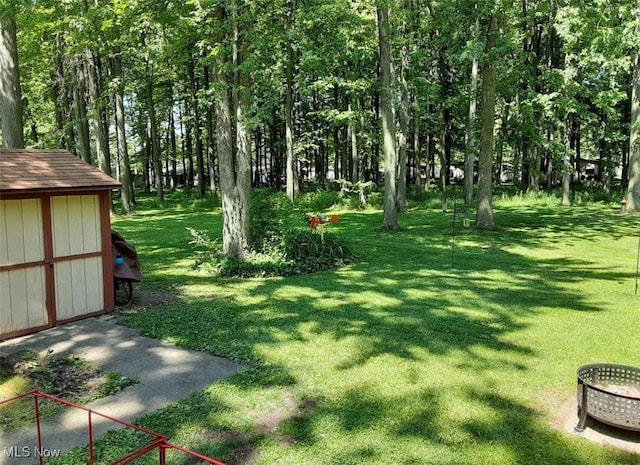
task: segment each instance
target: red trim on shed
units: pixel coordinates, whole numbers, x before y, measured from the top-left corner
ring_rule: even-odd
[[[45,307],[48,321],[46,325],[0,334],[0,339],[7,339],[32,333],[60,324],[109,312],[115,307],[110,216],[112,190],[121,188],[121,184],[114,179],[66,151],[62,150],[0,149],[0,200],[41,199],[44,251],[44,262],[11,265],[0,267],[0,273],[11,269],[44,264],[46,295]],[[63,257],[54,257],[51,202],[54,197],[79,195],[98,195],[101,239],[101,251],[76,255],[80,257],[98,256],[102,258],[102,265],[104,300],[104,310],[80,315],[69,319],[57,320],[56,285],[54,263]]]

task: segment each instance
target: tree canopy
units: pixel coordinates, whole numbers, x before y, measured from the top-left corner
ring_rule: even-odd
[[[133,181],[158,191],[181,186],[196,189],[200,197],[219,190],[225,170],[220,164],[219,104],[229,97],[232,124],[241,123],[245,132],[251,185],[286,189],[291,199],[304,186],[323,186],[340,179],[354,188],[368,181],[380,186],[397,177],[397,209],[402,210],[407,183],[427,190],[436,179],[442,188],[461,179],[466,154],[468,177],[479,156],[481,132],[494,137],[487,151],[491,182],[512,181],[528,192],[595,182],[606,190],[639,184],[631,133],[634,68],[637,77],[638,7],[627,0],[525,0],[516,3],[497,0],[404,0],[398,3],[379,0],[239,0],[224,3],[216,0],[46,0],[19,2],[1,1],[3,24],[15,17],[22,92],[20,101],[26,147],[64,147],[132,185]],[[473,73],[474,62],[480,71],[495,66],[495,93],[484,94],[481,74]],[[387,54],[379,45],[379,12],[389,25],[382,25],[391,67],[387,80],[384,64]],[[477,102],[479,114],[489,105],[495,106],[493,117],[475,118],[469,107]],[[389,131],[397,156],[383,145],[385,131]],[[231,143],[236,148],[237,138],[233,131]],[[489,27],[497,17],[496,30]]]

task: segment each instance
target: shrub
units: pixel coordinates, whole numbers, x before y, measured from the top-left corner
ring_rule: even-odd
[[[287,276],[311,273],[317,271],[339,267],[350,262],[353,258],[351,247],[341,238],[337,235],[326,231],[323,236],[315,232],[291,228],[283,230],[280,234],[270,236],[264,243],[264,249],[257,251],[253,251],[248,258],[242,260],[223,256],[221,248],[216,242],[209,239],[206,233],[188,227],[193,239],[190,243],[196,250],[196,267],[221,276],[230,277],[252,277]]]
[[[221,276],[232,277],[283,276],[311,273],[320,270],[342,266],[353,258],[351,247],[340,236],[330,232],[319,233],[305,228],[308,218],[302,211],[314,207],[312,211],[324,211],[328,205],[334,205],[340,198],[340,193],[333,191],[324,191],[305,195],[293,205],[283,193],[267,189],[252,190],[250,226],[248,242],[251,250],[250,256],[242,260],[225,257],[222,253],[222,244],[210,238],[206,232],[188,228],[192,238],[190,242],[196,255],[196,267]],[[305,229],[300,228],[304,221]]]
[[[346,180],[342,179],[338,181],[340,188],[340,195],[342,198],[343,202],[348,208],[357,209],[363,209],[367,207],[369,197],[376,185],[371,181],[364,182],[360,181],[353,183]]]
[[[313,192],[308,192],[301,195],[296,202],[296,206],[303,210],[318,212],[316,211],[324,211],[332,208],[332,207],[341,203],[341,197],[339,192],[332,190],[322,189],[324,190],[317,190]]]
[[[267,189],[254,189],[251,195],[251,208],[249,234],[248,242],[252,250],[260,251],[265,248],[271,237],[276,236],[285,226],[287,219],[283,212],[290,212],[292,208],[290,203],[284,193]]]

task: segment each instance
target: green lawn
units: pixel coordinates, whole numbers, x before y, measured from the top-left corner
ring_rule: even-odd
[[[149,205],[131,216],[114,218],[114,227],[139,248],[144,280],[142,288],[176,292],[183,300],[168,306],[123,317],[121,322],[153,337],[247,363],[249,370],[196,394],[189,399],[141,419],[139,424],[169,435],[172,441],[233,464],[550,464],[639,464],[640,457],[592,444],[576,436],[557,431],[551,425],[559,408],[575,394],[575,371],[581,364],[602,361],[640,366],[638,327],[640,299],[634,292],[640,216],[619,216],[616,206],[603,204],[562,208],[555,199],[497,200],[494,206],[498,232],[482,233],[456,224],[455,252],[451,250],[452,214],[443,214],[437,201],[414,203],[409,212],[400,216],[402,232],[380,233],[381,211],[338,211],[341,219],[334,229],[350,239],[360,260],[346,268],[299,277],[239,280],[213,278],[194,270],[187,227],[210,231],[211,237],[220,237],[221,217],[214,202],[173,202],[162,210]]]

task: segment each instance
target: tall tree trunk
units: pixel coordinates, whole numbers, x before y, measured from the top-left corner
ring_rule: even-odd
[[[53,60],[55,64],[54,69],[51,74],[51,79],[50,90],[53,103],[58,139],[57,147],[62,149],[71,147],[66,137],[68,131],[65,127],[66,101],[66,96],[64,78],[63,60],[57,51]],[[56,38],[56,43],[59,41]]]
[[[130,213],[134,200],[130,166],[127,144],[126,131],[124,101],[124,85],[121,67],[121,58],[119,54],[116,54],[112,61],[112,73],[117,86],[115,92],[115,107],[116,129],[118,159],[120,178],[119,180],[123,186],[120,193],[121,197],[122,213],[126,214]]]
[[[446,199],[446,193],[447,187],[450,183],[450,173],[452,149],[452,112],[451,105],[449,101],[451,82],[451,72],[445,47],[441,47],[438,57],[438,62],[440,85],[440,96],[442,103],[442,107],[441,111],[442,117],[441,150],[440,154],[441,166],[441,171],[440,175],[443,193]]]
[[[629,154],[629,165],[628,174],[629,178],[627,198],[627,211],[640,212],[640,50],[637,50],[633,73],[632,85],[630,133]],[[637,0],[637,6],[636,29],[638,35],[640,35],[640,0]]]
[[[105,106],[101,94],[101,88],[97,56],[87,47],[85,53],[88,78],[89,96],[92,104],[93,114],[94,131],[96,139],[96,151],[98,164],[98,168],[106,174],[111,174],[111,164],[109,146],[109,136],[104,123]]]
[[[144,175],[144,189],[146,194],[149,194],[151,192],[152,182],[151,175],[152,177],[152,151],[149,132],[149,122],[147,118],[147,126],[145,131],[144,142],[144,165],[143,169]]]
[[[195,180],[194,179],[193,146],[193,131],[192,129],[193,125],[191,116],[190,107],[186,101],[184,103],[184,113],[186,117],[183,140],[185,144],[185,147],[183,151],[183,168],[187,190],[193,188]],[[182,115],[180,118],[181,126],[183,120]],[[186,152],[186,161],[184,156]]]
[[[554,178],[554,165],[553,154],[551,149],[545,149],[545,154],[544,161],[546,168],[545,177],[546,183],[546,187],[547,191],[551,191],[552,188],[555,181]],[[554,144],[555,135],[552,131],[548,131],[547,134],[548,147],[552,147]]]
[[[335,182],[336,181],[342,178],[341,173],[341,164],[340,131],[338,124],[334,122],[332,130],[333,137],[334,155],[334,174],[333,178]],[[334,100],[333,104],[335,109],[338,110],[340,107],[339,90],[337,82],[333,86],[333,96]]]
[[[475,131],[477,108],[478,68],[478,53],[476,49],[473,54],[471,74],[471,79],[469,91],[470,95],[468,116],[465,135],[465,161],[464,184],[464,200],[466,205],[470,205],[473,200],[474,170],[475,152],[476,148]],[[474,30],[476,40],[479,39],[479,34],[480,26],[479,19],[476,19]]]
[[[499,185],[502,181],[504,152],[504,144],[508,136],[508,127],[510,115],[510,106],[509,102],[505,102],[504,109],[501,119],[501,125],[499,133],[499,137],[496,143],[496,159],[494,163],[493,174],[493,182]]]
[[[298,179],[297,158],[294,152],[294,133],[293,110],[293,88],[294,60],[292,42],[292,25],[294,10],[294,0],[288,0],[285,14],[286,16],[285,22],[286,44],[286,68],[285,127],[286,153],[286,194],[289,200],[292,201],[298,196]]]
[[[358,182],[360,178],[359,174],[361,165],[359,159],[358,148],[357,127],[355,118],[351,118],[348,127],[348,137],[350,141],[350,179],[354,184]],[[354,110],[352,103],[350,103],[348,108],[350,112]],[[358,98],[352,95],[352,98],[357,106]]]
[[[582,169],[581,154],[581,146],[580,142],[581,132],[581,122],[580,118],[577,114],[573,119],[573,125],[571,134],[572,138],[571,146],[574,151],[575,156],[574,156],[572,164],[573,164],[573,174],[572,178],[573,182],[577,184],[581,182]]]
[[[479,229],[490,230],[495,229],[495,222],[492,207],[492,175],[493,145],[495,117],[496,69],[494,50],[499,32],[497,18],[493,13],[489,19],[485,53],[485,62],[482,72],[482,99],[479,167],[478,190],[478,207],[476,221],[476,225]]]
[[[213,115],[213,105],[210,99],[206,98],[206,114],[207,136],[207,148],[206,152],[207,156],[207,163],[209,171],[209,188],[212,195],[215,195],[217,190],[216,177],[216,160],[215,139],[214,141],[215,125]],[[205,65],[203,70],[204,76],[204,83],[205,95],[209,95],[210,81],[210,73],[209,66]]]
[[[162,171],[162,164],[160,147],[157,126],[156,113],[153,92],[153,75],[149,72],[146,85],[146,99],[148,122],[148,130],[149,144],[151,151],[151,158],[153,165],[155,184],[157,192],[157,199],[159,203],[164,203],[164,191]]]
[[[270,163],[271,186],[276,188],[276,190],[280,190],[282,186],[281,177],[282,173],[280,155],[277,142],[279,140],[276,110],[274,107],[272,113],[272,117],[269,129],[270,133],[269,143]]]
[[[190,82],[191,96],[191,102],[193,110],[193,123],[195,143],[197,176],[198,176],[198,194],[200,199],[205,199],[206,193],[204,152],[201,125],[201,115],[199,103],[199,88],[195,72],[195,65],[193,60],[193,56],[190,56],[187,63],[188,73]]]
[[[390,9],[384,0],[379,0],[377,7],[380,71],[380,111],[382,122],[382,128],[383,148],[385,157],[384,162],[384,211],[383,228],[390,230],[398,229],[397,214],[397,184],[396,180],[397,160],[394,115],[393,107],[392,64],[390,34]]]
[[[527,189],[528,192],[538,192],[540,189],[541,169],[541,147],[537,146],[533,146],[535,147],[530,147],[529,154],[528,172]]]
[[[369,178],[364,180],[369,180],[374,182],[377,189],[380,185],[380,150],[381,146],[380,142],[381,132],[381,105],[380,90],[376,88],[374,91],[373,101],[374,125],[374,139],[369,170]]]
[[[564,148],[562,172],[562,197],[561,204],[567,206],[571,204],[570,190],[571,182],[571,154],[572,150],[571,145],[571,131],[573,123],[572,115],[568,115],[565,117],[564,132]]]
[[[72,88],[73,86],[73,103],[75,120],[77,128],[77,147],[81,158],[86,162],[92,164],[92,159],[90,145],[90,133],[87,115],[86,100],[86,87],[85,83],[87,82],[84,63],[80,56],[77,55],[71,59],[73,74]]]
[[[17,31],[15,16],[11,14],[0,18],[0,118],[2,122],[2,131],[3,147],[8,148],[24,148],[23,119],[21,100],[22,96],[19,73]]]
[[[418,118],[414,118],[413,144],[415,165],[414,167],[415,185],[415,194],[419,199],[423,197],[424,187],[422,183],[422,172],[421,170],[422,158],[421,154],[422,150],[420,134],[420,127]]]
[[[172,106],[169,111],[168,120],[169,121],[168,134],[169,156],[171,164],[171,170],[170,181],[172,189],[176,189],[178,187],[177,164],[177,142],[175,125],[174,108],[176,108]]]
[[[64,57],[64,45],[65,41],[62,33],[57,33],[53,39],[55,46],[54,59],[53,57],[54,67],[51,77],[51,90],[58,133],[58,148],[64,148],[77,154],[73,127],[72,106],[71,90],[65,77],[66,61]]]
[[[232,78],[228,72],[228,55],[222,52],[217,56],[216,75],[218,86],[216,111],[218,148],[220,171],[220,184],[222,199],[223,225],[223,254],[228,257],[245,258],[248,254],[250,178],[250,154],[248,136],[245,128],[243,111],[244,105],[243,97],[240,92],[240,82],[239,70]],[[232,18],[234,23],[233,33],[233,63],[237,70],[241,60],[241,37],[239,33],[236,18]],[[229,20],[224,6],[220,5],[216,11],[219,22],[223,24]],[[232,109],[235,104],[235,125],[232,124]],[[221,43],[229,40],[223,36]],[[234,147],[234,132],[236,143]]]
[[[235,105],[236,115],[236,144],[235,169],[234,204],[232,212],[235,217],[233,222],[234,226],[234,232],[233,247],[225,252],[232,254],[231,255],[244,258],[248,255],[249,247],[248,240],[250,212],[251,172],[251,157],[250,140],[249,135],[246,129],[244,111],[246,105],[244,101],[245,97],[242,90],[238,89],[236,93]]]
[[[409,47],[410,33],[408,23],[406,16],[410,14],[410,8],[407,0],[403,0],[404,15],[402,27],[402,31],[403,35],[400,62],[400,108],[398,120],[399,124],[398,145],[398,176],[397,199],[397,208],[400,213],[406,211],[407,184],[407,167],[408,157],[407,153],[408,145],[409,123],[410,116],[409,113],[409,87],[408,83],[409,65]]]

